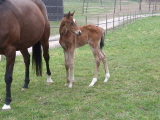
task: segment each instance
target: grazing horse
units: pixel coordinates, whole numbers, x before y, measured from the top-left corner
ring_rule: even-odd
[[[6,57],[6,69],[5,74],[6,92],[6,96],[5,103],[1,110],[4,110],[11,109],[10,104],[12,100],[11,95],[11,88],[13,69],[16,55],[16,51],[20,50],[23,56],[25,65],[25,76],[23,89],[29,88],[28,87],[28,85],[30,80],[29,75],[30,55],[27,49],[28,48],[32,46],[33,46],[32,53],[33,51],[32,58],[33,68],[35,68],[37,77],[42,75],[42,63],[41,46],[42,44],[43,50],[43,55],[46,63],[47,75],[47,82],[52,82],[50,69],[49,66],[49,43],[48,41],[50,33],[50,27],[45,6],[41,0],[0,0],[0,54],[5,55]]]
[[[101,59],[103,63],[105,71],[105,78],[104,82],[107,82],[110,76],[107,63],[106,62],[106,56],[103,51],[102,53],[102,48],[104,45],[104,30],[101,28],[97,26],[93,25],[87,25],[78,27],[73,16],[74,16],[74,12],[72,13],[68,12],[70,13],[64,15],[61,22],[59,31],[60,35],[60,39],[59,42],[62,47],[63,47],[64,51],[65,60],[66,76],[66,82],[65,86],[67,86],[70,88],[72,88],[74,81],[74,53],[76,48],[89,44],[95,58],[96,64],[96,65],[93,78],[92,81],[89,86],[93,86],[97,81],[98,71]]]

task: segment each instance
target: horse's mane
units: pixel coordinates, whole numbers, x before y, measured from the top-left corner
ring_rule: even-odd
[[[7,0],[0,0],[0,4],[2,4]]]

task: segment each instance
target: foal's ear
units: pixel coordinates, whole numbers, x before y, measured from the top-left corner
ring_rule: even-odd
[[[71,13],[71,16],[74,16],[75,11],[75,9],[73,13]]]
[[[69,12],[66,17],[68,18],[66,19],[69,19],[71,15],[70,10]]]

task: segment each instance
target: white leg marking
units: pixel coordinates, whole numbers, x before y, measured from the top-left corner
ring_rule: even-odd
[[[11,109],[10,105],[3,104],[5,105],[2,107],[2,110],[10,110]]]
[[[70,84],[67,83],[65,84],[64,85],[64,86],[68,86]]]
[[[72,83],[70,83],[68,87],[68,88],[72,88]]]
[[[52,83],[53,82],[51,78],[51,76],[47,76],[47,83]]]
[[[107,82],[110,76],[109,72],[107,73],[106,73],[104,82]]]
[[[89,86],[93,86],[97,81],[97,78],[93,78],[92,81]]]

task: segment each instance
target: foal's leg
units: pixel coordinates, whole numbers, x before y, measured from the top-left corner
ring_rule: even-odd
[[[66,82],[65,86],[68,86],[69,84],[70,79],[69,76],[69,65],[67,64],[67,60],[69,56],[68,51],[64,50],[65,63],[66,73]]]
[[[11,109],[10,104],[11,100],[12,102],[11,93],[11,88],[12,78],[13,70],[15,59],[16,53],[14,48],[9,48],[5,54],[6,58],[6,69],[5,76],[6,90],[6,97],[4,107],[3,105],[2,110],[7,110]]]
[[[46,41],[41,41],[41,42],[43,49],[43,56],[46,64],[47,74],[47,83],[52,83],[53,82],[51,78],[51,73],[49,65],[49,58],[50,60],[49,51],[49,45],[48,40]]]
[[[95,47],[91,47],[94,57],[95,57],[96,65],[93,78],[92,81],[89,86],[93,86],[97,81],[98,71],[101,59],[100,61],[99,53],[98,48],[99,47],[93,48]]]
[[[30,55],[27,49],[23,49],[25,50],[21,50],[22,55],[23,55],[25,66],[25,78],[24,82],[25,82],[23,87],[22,90],[29,88],[28,87],[28,85],[30,81],[29,77],[29,73],[30,59]]]
[[[99,48],[100,57],[104,65],[105,73],[105,78],[104,82],[107,82],[110,76],[108,66],[106,60],[106,56],[104,52],[100,49]]]
[[[67,86],[69,81],[69,86],[67,87],[71,88],[72,88],[72,87],[74,83],[74,49],[71,49],[65,52],[65,64],[66,68],[67,80],[66,84]]]

